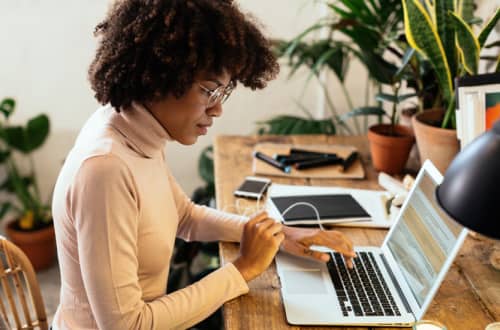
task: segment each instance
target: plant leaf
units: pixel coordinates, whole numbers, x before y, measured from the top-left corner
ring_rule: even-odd
[[[454,4],[454,0],[440,0],[435,2],[434,6],[436,18],[435,25],[444,50],[452,79],[457,74],[458,61],[456,47],[456,33],[451,19],[448,13],[455,11]]]
[[[495,41],[483,46],[485,48],[487,48],[500,47],[500,40],[496,40],[498,41]]]
[[[459,0],[456,12],[457,12],[459,17],[461,17],[467,24],[471,25],[474,19],[474,0]]]
[[[214,189],[214,178],[213,155],[213,146],[210,145],[204,148],[201,153],[198,162],[198,171],[201,177],[206,183],[208,189]]]
[[[4,163],[8,158],[10,155],[10,151],[8,150],[0,150],[0,163]]]
[[[12,204],[9,202],[3,202],[0,208],[0,220],[2,219],[9,210],[10,209]]]
[[[4,98],[0,104],[0,111],[4,114],[5,118],[8,118],[13,112],[15,108],[15,104],[16,104],[15,100],[11,98]]]
[[[403,4],[405,24],[405,28],[407,39],[411,46],[428,58],[435,71],[443,97],[449,103],[453,94],[453,87],[450,70],[444,50],[440,39],[435,28],[432,24],[430,17],[420,3],[416,0],[403,0]]]
[[[384,93],[380,93],[376,94],[376,100],[379,101],[384,101],[394,103],[398,103],[398,96],[390,94]]]
[[[460,52],[463,65],[465,69],[469,74],[473,75],[477,74],[479,60],[480,46],[478,41],[474,35],[470,27],[458,16],[454,12],[449,12],[451,18],[453,23],[456,30],[457,41],[457,46]]]
[[[486,41],[490,33],[497,23],[500,18],[500,8],[497,8],[497,9],[493,16],[490,18],[481,31],[477,39],[478,39],[479,44],[480,48],[481,49]]]
[[[366,106],[368,107],[362,107],[356,108],[351,111],[346,113],[341,116],[341,119],[345,120],[345,119],[357,116],[362,116],[373,115],[382,116],[387,115],[387,114],[383,108],[371,106]]]
[[[327,134],[332,135],[336,133],[335,125],[333,123],[331,119],[323,119],[319,120],[315,119],[309,119],[293,116],[285,115],[281,115],[266,121],[261,121],[257,122],[259,134],[277,134],[281,135],[300,134]]]
[[[398,103],[399,103],[405,100],[413,97],[418,96],[418,94],[416,93],[407,93],[409,94],[398,95],[397,100],[398,98]]]
[[[49,119],[44,113],[29,120],[25,128],[18,126],[13,126],[5,128],[5,132],[7,141],[10,146],[26,154],[31,152],[41,146],[45,141],[49,133]]]
[[[405,52],[402,59],[402,62],[399,68],[395,74],[395,78],[400,77],[404,70],[410,62],[415,52],[415,49],[409,47]]]

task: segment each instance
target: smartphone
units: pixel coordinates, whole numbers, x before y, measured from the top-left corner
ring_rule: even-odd
[[[238,197],[242,197],[254,199],[261,199],[271,182],[271,180],[267,178],[257,177],[251,176],[247,176],[244,180],[242,184],[234,191],[234,195]]]

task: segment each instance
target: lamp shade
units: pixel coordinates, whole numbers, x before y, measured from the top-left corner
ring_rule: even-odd
[[[445,174],[442,184],[436,189],[436,196],[439,204],[455,221],[475,231],[493,238],[500,239],[500,121],[497,121],[493,128],[478,137],[468,145],[453,160]]]

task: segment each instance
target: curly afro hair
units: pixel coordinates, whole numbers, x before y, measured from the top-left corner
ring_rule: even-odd
[[[275,78],[279,70],[279,66],[270,46],[270,41],[263,36],[255,22],[249,17],[244,15],[231,0],[118,0],[112,7],[104,21],[97,25],[95,35],[101,38],[95,57],[89,69],[89,79],[96,98],[102,104],[110,103],[117,111],[128,106],[134,101],[142,103],[159,99],[170,94],[180,97],[191,87],[197,74],[204,73],[219,75],[225,70],[234,82],[238,81],[252,89],[260,89],[265,87],[267,82]]]

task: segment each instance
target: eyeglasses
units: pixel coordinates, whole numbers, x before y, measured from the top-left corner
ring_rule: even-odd
[[[208,96],[206,107],[208,108],[213,106],[220,102],[222,104],[226,101],[231,94],[234,89],[236,85],[234,81],[230,81],[228,85],[227,86],[221,85],[214,89],[213,90],[209,89],[201,84],[198,84],[199,86]]]

